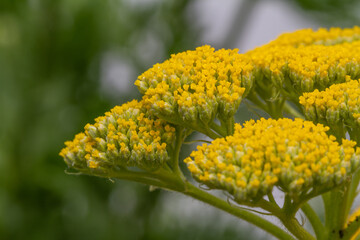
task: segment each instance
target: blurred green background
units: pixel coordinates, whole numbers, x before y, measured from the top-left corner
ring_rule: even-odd
[[[207,10],[200,5],[207,1],[173,0],[136,0],[0,0],[0,239],[126,239],[269,239],[267,235],[261,234],[236,219],[182,197],[177,194],[160,191],[150,192],[146,186],[122,181],[113,181],[93,177],[69,175],[65,173],[66,165],[58,155],[64,141],[72,139],[75,134],[81,131],[84,125],[114,106],[140,96],[133,84],[137,76],[157,62],[163,61],[172,53],[192,49],[211,40],[204,41],[202,37],[208,29],[197,23],[199,12]],[[287,0],[302,14],[311,15],[314,21],[326,27],[334,25],[351,26],[359,20],[358,15],[354,8],[355,0],[342,0],[303,1]],[[245,0],[237,5],[238,10],[232,18],[229,32],[217,42],[215,47],[236,47],[246,30],[247,19],[262,0]],[[244,104],[238,116],[239,122],[254,116]],[[190,146],[184,146],[184,156],[191,150]],[[197,211],[198,207],[203,211],[209,211],[211,215]],[[215,1],[220,7],[222,1]]]

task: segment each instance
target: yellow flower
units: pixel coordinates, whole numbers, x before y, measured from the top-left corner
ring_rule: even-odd
[[[347,177],[359,167],[360,159],[353,149],[355,142],[344,139],[342,145],[338,144],[333,136],[329,136],[325,133],[329,128],[320,124],[316,125],[311,122],[298,119],[293,120],[289,119],[261,119],[256,122],[252,120],[245,123],[243,127],[237,124],[234,135],[214,140],[211,144],[199,146],[185,161],[190,171],[196,180],[205,184],[211,188],[227,190],[238,202],[255,201],[272,191],[273,187],[277,186],[294,198],[306,195],[310,188],[317,192],[328,190],[344,182]]]
[[[246,92],[251,88],[254,77],[252,73],[253,67],[246,56],[238,54],[237,49],[231,50],[221,49],[217,51],[209,46],[202,46],[193,51],[188,51],[172,55],[171,58],[160,64],[156,64],[150,69],[143,73],[138,79],[135,84],[144,96],[144,100],[150,107],[151,112],[157,116],[163,118],[176,124],[184,124],[192,127],[203,124],[206,125],[216,117],[223,119],[227,119],[233,116],[237,109]]]
[[[330,125],[334,125],[345,124],[346,126],[356,128],[360,127],[360,80],[352,80],[348,77],[348,82],[333,85],[323,91],[316,90],[313,92],[303,94],[299,99],[301,105],[303,105],[307,118],[317,122],[324,122]]]
[[[330,30],[322,29],[315,31],[307,29],[281,35],[275,40],[261,47],[255,49],[245,54],[251,58],[259,72],[256,78],[261,80],[263,85],[266,86],[273,84],[295,101],[304,92],[310,92],[316,89],[322,90],[335,83],[345,82],[345,76],[348,75],[353,79],[360,77],[360,27],[355,27],[351,29],[330,28]]]
[[[130,167],[138,167],[144,169],[155,169],[162,166],[169,158],[167,150],[172,147],[175,137],[175,128],[163,121],[149,116],[148,112],[142,101],[134,100],[130,102],[113,108],[110,112],[106,112],[104,116],[95,119],[95,124],[86,124],[84,132],[76,135],[73,141],[69,141],[65,142],[66,147],[61,150],[60,154],[68,165],[78,170],[87,172],[91,170],[98,173],[105,173],[107,169],[123,168]]]

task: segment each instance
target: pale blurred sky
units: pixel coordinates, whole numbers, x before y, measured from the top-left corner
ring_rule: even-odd
[[[262,45],[274,39],[279,35],[286,32],[291,32],[299,29],[308,28],[318,29],[321,26],[288,0],[259,0],[247,1],[252,3],[252,8],[248,11],[243,23],[239,23],[235,21],[238,13],[241,11],[244,1],[238,0],[197,0],[190,4],[188,11],[189,16],[194,21],[190,23],[200,28],[202,33],[199,45],[208,44],[217,48],[237,48],[242,53]],[[102,63],[102,90],[105,95],[116,97],[120,94],[127,94],[136,89],[133,83],[136,79],[136,74],[129,61],[116,53],[111,52],[104,55]],[[139,55],[145,53],[146,60],[155,60],[151,65],[157,63],[158,59],[162,57],[161,47],[156,39],[150,32],[145,36],[141,50],[148,49],[145,51],[139,51]],[[145,7],[154,4],[159,4],[160,0],[128,0],[128,4],[136,8],[137,6]],[[231,33],[235,34],[235,41],[228,43],[228,37]],[[241,26],[241,31],[237,28]]]
[[[286,0],[254,0],[256,3],[250,11],[249,15],[244,25],[243,34],[238,37],[238,41],[234,44],[242,53],[264,44],[274,39],[279,35],[286,32],[291,32],[299,29],[308,28],[317,29],[321,26],[297,7],[297,6]],[[194,5],[196,14],[199,16],[199,22],[194,24],[205,27],[204,35],[202,37],[202,41],[211,45],[215,45],[221,49],[221,43],[226,42],[226,38],[230,31],[236,31],[236,29],[231,29],[233,21],[243,2],[238,0],[198,0]]]

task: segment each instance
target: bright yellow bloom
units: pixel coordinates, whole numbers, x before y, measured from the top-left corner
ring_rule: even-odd
[[[322,90],[335,83],[345,82],[345,76],[348,75],[353,79],[360,77],[360,27],[355,27],[352,29],[345,29],[333,28],[329,30],[323,29],[316,31],[309,29],[302,30],[291,33],[283,34],[277,39],[268,44],[250,51],[244,55],[250,56],[259,72],[256,79],[262,79],[263,85],[267,86],[272,83],[280,89],[284,93],[295,99],[300,96],[303,92],[310,92],[316,89]]]
[[[360,27],[356,26],[355,27],[342,29],[343,28],[331,28],[328,30],[324,28],[319,28],[316,32],[311,29],[304,29],[300,30],[290,33],[286,33],[281,35],[274,41],[268,44],[270,45],[287,46],[291,46],[295,47],[313,45],[333,45],[345,42],[351,42],[356,40],[360,40]]]
[[[346,126],[356,128],[360,127],[360,80],[352,80],[345,83],[335,84],[323,91],[316,90],[313,92],[305,93],[299,98],[300,104],[304,106],[306,117],[317,122],[327,122],[329,125],[336,124],[336,125],[345,123]]]
[[[326,135],[329,128],[320,124],[316,125],[309,121],[285,119],[274,120],[270,119],[261,119],[256,122],[252,120],[245,123],[243,127],[237,124],[234,135],[214,140],[211,144],[199,146],[185,161],[190,171],[196,180],[205,184],[211,188],[227,190],[238,202],[255,201],[271,191],[273,187],[277,186],[294,198],[305,195],[311,189],[318,191],[328,190],[344,182],[347,177],[358,168],[360,161],[360,156],[355,153],[353,147],[357,143],[344,139],[342,146],[336,142],[335,137]]]
[[[246,91],[251,88],[254,76],[252,74],[253,67],[246,56],[237,53],[238,49],[230,50],[221,49],[217,51],[209,46],[202,46],[193,51],[188,51],[172,55],[171,58],[160,64],[156,64],[150,69],[143,73],[138,79],[135,84],[144,96],[144,100],[150,105],[152,113],[159,117],[164,118],[174,123],[194,126],[209,123],[216,117],[223,119],[227,119],[235,113]]]
[[[65,143],[66,147],[61,150],[60,154],[69,166],[81,171],[87,172],[90,170],[97,173],[106,172],[106,169],[122,167],[138,167],[144,169],[154,169],[163,165],[169,158],[167,148],[172,146],[175,138],[175,128],[163,121],[149,116],[148,112],[143,103],[134,100],[121,106],[117,106],[103,116],[95,119],[95,125],[87,124],[85,127],[85,132],[77,134],[73,141],[68,141]]]

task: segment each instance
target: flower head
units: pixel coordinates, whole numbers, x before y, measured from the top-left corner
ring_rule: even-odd
[[[279,36],[276,40],[272,41],[269,45],[285,46],[291,46],[295,47],[313,45],[333,45],[345,42],[351,42],[356,40],[360,40],[360,27],[356,26],[355,27],[342,29],[343,28],[331,28],[328,30],[324,28],[319,28],[316,32],[311,29],[304,29],[296,31],[292,33],[286,33]]]
[[[338,144],[333,136],[328,136],[325,132],[329,129],[320,124],[316,125],[309,121],[285,119],[274,120],[270,119],[261,119],[256,122],[252,120],[247,122],[243,126],[237,125],[233,136],[214,140],[211,144],[199,146],[185,161],[190,171],[196,180],[205,184],[211,188],[226,190],[233,195],[236,201],[241,202],[255,201],[272,191],[273,187],[277,186],[294,198],[305,195],[312,189],[321,191],[328,190],[340,184],[353,172],[358,168],[360,161],[360,149],[355,153],[354,147],[355,142],[344,139],[342,145]]]
[[[348,77],[348,82],[333,85],[323,91],[316,90],[309,93],[305,93],[299,98],[300,104],[304,106],[305,113],[308,119],[318,122],[324,122],[330,125],[336,125],[345,123],[347,126],[360,127],[360,80],[352,80]]]
[[[65,143],[66,147],[60,151],[60,155],[70,167],[86,172],[91,171],[100,173],[104,173],[107,169],[116,168],[137,167],[143,169],[155,169],[162,166],[169,158],[168,151],[175,139],[175,128],[164,121],[150,117],[142,101],[134,100],[121,106],[117,106],[103,116],[95,119],[95,124],[86,124],[84,132],[76,135],[73,141],[69,141]]]
[[[253,69],[252,65],[246,57],[237,53],[238,49],[232,50],[221,49],[217,51],[209,46],[202,46],[193,51],[188,51],[172,55],[171,58],[160,64],[155,65],[140,76],[135,84],[144,95],[145,102],[150,105],[150,109],[155,115],[168,120],[174,123],[195,125],[202,123],[206,124],[213,120],[216,116],[225,119],[232,116],[236,111],[246,91],[251,88],[253,79],[252,71]]]
[[[260,74],[263,76],[265,83],[272,83],[284,92],[296,99],[304,92],[310,92],[316,89],[322,90],[335,83],[345,82],[345,76],[349,75],[352,79],[356,79],[360,77],[360,27],[355,27],[352,29],[345,29],[333,28],[329,30],[321,29],[315,32],[309,29],[301,30],[293,33],[283,34],[277,39],[265,45],[247,53],[252,59],[256,67],[260,69]]]

